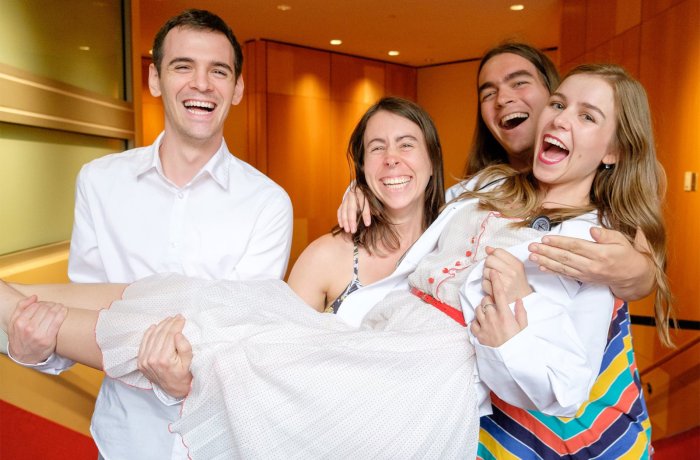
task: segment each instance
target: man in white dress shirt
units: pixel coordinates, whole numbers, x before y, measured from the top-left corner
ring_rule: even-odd
[[[163,100],[166,127],[153,145],[98,159],[84,166],[78,175],[74,223],[69,262],[69,278],[74,282],[130,282],[156,273],[173,272],[208,279],[249,279],[283,278],[291,246],[292,210],[288,194],[271,180],[230,153],[223,138],[223,125],[231,105],[237,105],[243,97],[242,50],[231,30],[217,15],[201,10],[189,10],[169,20],[156,35],[149,73],[150,92]],[[156,368],[152,371],[154,391],[136,390],[106,376],[97,400],[90,430],[103,459],[157,459],[186,458],[186,452],[178,436],[168,431],[168,424],[179,416],[179,401],[164,393],[177,394],[170,382],[159,382]],[[63,320],[63,311],[38,312],[29,308],[9,328],[9,353],[15,361],[55,375],[71,366],[72,362],[54,354],[56,330]],[[184,372],[174,386],[189,387],[189,372]],[[174,367],[179,363],[165,363]]]

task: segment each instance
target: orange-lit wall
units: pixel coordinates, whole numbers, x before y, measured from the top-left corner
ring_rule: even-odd
[[[253,164],[282,186],[290,196],[294,207],[294,237],[290,265],[309,243],[330,230],[336,222],[335,211],[350,180],[350,174],[345,154],[348,140],[354,127],[366,109],[384,95],[395,95],[415,99],[415,69],[408,67],[267,41],[254,41],[246,45],[246,71],[248,107],[248,146]]]
[[[548,54],[564,73],[577,63],[597,61],[615,62],[624,66],[644,83],[648,92],[654,117],[659,157],[668,175],[669,189],[666,200],[666,214],[669,237],[670,262],[668,271],[678,308],[678,318],[700,321],[699,294],[700,260],[700,192],[683,192],[683,171],[700,172],[700,132],[695,114],[700,106],[700,0],[669,1],[616,0],[572,0],[563,3],[562,36],[559,51]],[[699,332],[683,331],[676,334],[676,343],[684,350],[665,364],[645,372],[673,351],[661,347],[652,326],[632,326],[638,365],[643,375],[653,427],[653,438],[660,439],[700,424],[700,344],[682,348],[700,337]],[[430,112],[436,122],[443,145],[447,178],[461,173],[475,123],[477,98],[475,81],[478,64],[476,60],[466,62],[418,69],[417,80],[418,102]],[[653,316],[649,300],[632,304],[632,314]]]
[[[472,61],[419,69],[417,76],[417,95],[418,101],[431,115],[437,127],[443,150],[443,157],[445,172],[445,186],[448,187],[458,182],[462,175],[472,138],[472,134],[476,118],[475,110],[477,102],[475,78],[479,61]]]
[[[668,179],[665,215],[667,223],[669,243],[669,263],[668,270],[679,319],[700,320],[700,238],[700,191],[683,192],[683,171],[700,172],[700,133],[697,115],[700,101],[700,0],[575,0],[563,2],[562,19],[562,36],[560,45],[561,69],[565,71],[582,62],[608,61],[622,64],[643,83],[648,93],[655,126],[658,156],[666,171]],[[700,344],[690,347],[662,366],[650,372],[643,372],[671,352],[659,344],[653,327],[633,326],[633,333],[637,359],[647,391],[646,396],[652,420],[654,438],[658,439],[700,424]],[[652,304],[648,300],[631,305],[632,314],[653,316]],[[698,339],[700,332],[683,331],[675,335],[676,344],[682,346]]]

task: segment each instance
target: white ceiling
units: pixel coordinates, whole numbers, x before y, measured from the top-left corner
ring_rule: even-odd
[[[140,0],[142,55],[147,56],[154,35],[165,20],[187,8],[194,7],[210,10],[221,16],[230,25],[240,42],[261,38],[409,65],[420,66],[477,58],[487,49],[506,39],[525,41],[540,48],[557,48],[559,41],[561,0],[301,0],[169,0]],[[515,3],[524,4],[525,10],[517,12],[509,10],[509,6]],[[336,38],[343,40],[342,46],[330,46],[329,41]],[[388,50],[398,50],[401,54],[395,58],[387,55]],[[291,7],[290,11],[281,11],[278,7],[281,3]]]

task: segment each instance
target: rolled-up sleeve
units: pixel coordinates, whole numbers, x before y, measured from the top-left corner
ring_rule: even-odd
[[[501,399],[515,406],[558,416],[573,416],[583,402],[588,400],[591,389],[600,369],[615,299],[606,286],[581,284],[573,280],[538,271],[534,266],[527,271],[528,280],[535,291],[523,299],[528,322],[525,328],[501,346],[495,348],[482,345],[472,335],[472,341],[476,350],[478,372],[480,380]],[[473,281],[464,285],[462,289],[462,308],[474,308],[485,294],[480,289],[480,282]]]

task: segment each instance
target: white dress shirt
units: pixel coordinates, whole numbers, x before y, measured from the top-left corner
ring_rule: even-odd
[[[158,152],[163,133],[153,145],[103,157],[85,165],[78,176],[74,224],[69,261],[69,276],[72,281],[85,283],[100,282],[128,283],[156,273],[174,272],[198,278],[240,280],[282,278],[286,269],[291,244],[292,224],[291,202],[283,189],[253,167],[231,155],[224,141],[216,153],[188,184],[179,188],[164,176]],[[153,392],[132,388],[105,376],[96,404],[91,426],[91,432],[101,454],[106,460],[187,458],[178,436],[169,432],[168,425],[178,417],[179,405],[163,405]],[[34,368],[49,373],[58,373],[70,366],[71,362],[55,355]]]
[[[528,261],[528,242],[507,249],[525,263],[528,280],[534,292],[522,300],[528,315],[528,327],[499,347],[494,348],[481,345],[473,336],[477,360],[479,406],[481,415],[491,414],[489,391],[493,391],[510,404],[559,416],[573,416],[580,405],[587,399],[600,367],[613,307],[614,298],[607,287],[583,284],[567,278],[539,272],[536,265]],[[409,289],[408,277],[415,269],[422,258],[434,249],[444,228],[461,208],[474,204],[475,200],[471,199],[448,204],[436,220],[416,242],[402,259],[394,273],[386,278],[356,291],[346,298],[337,314],[348,323],[359,327],[369,310],[392,291]],[[474,319],[474,311],[485,294],[481,288],[482,262],[473,271],[461,290],[461,306],[467,323]],[[589,229],[597,224],[595,215],[590,214],[564,222],[549,233],[591,239]],[[461,191],[473,184],[457,184]]]

